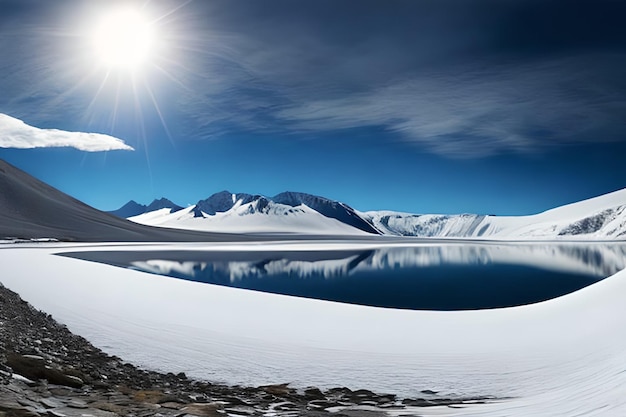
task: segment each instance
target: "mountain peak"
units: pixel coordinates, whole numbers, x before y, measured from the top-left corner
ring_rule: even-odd
[[[206,199],[199,201],[194,209],[194,215],[197,217],[202,217],[202,213],[209,215],[214,215],[219,212],[225,212],[233,208],[238,201],[241,201],[241,204],[246,204],[263,197],[260,195],[253,195],[245,193],[231,193],[225,190],[220,192],[219,192],[212,195]]]
[[[51,238],[70,241],[114,242],[165,241],[203,241],[219,238],[214,235],[189,231],[172,230],[151,228],[112,216],[87,205],[9,164],[0,159],[0,238],[19,238],[23,239],[42,238]],[[127,205],[131,206],[142,206],[131,200]]]
[[[108,213],[123,218],[127,218],[132,217],[149,212],[165,208],[169,208],[171,213],[184,209],[178,205],[177,205],[167,198],[162,197],[162,198],[153,200],[148,206],[140,204],[133,200],[131,200],[118,209],[112,211],[108,211]]]
[[[178,211],[184,208],[174,203],[170,200],[166,198],[162,197],[163,198],[153,200],[153,202],[149,204],[146,208],[144,212],[149,212],[165,208],[169,208],[171,213]]]
[[[125,204],[117,210],[109,211],[107,212],[121,218],[126,218],[134,216],[145,213],[147,209],[147,206],[140,204],[133,200],[131,200]]]
[[[295,207],[303,204],[315,210],[326,217],[333,218],[351,226],[369,233],[380,234],[380,232],[370,223],[357,214],[351,207],[343,203],[323,197],[305,193],[288,191],[276,195],[271,200],[277,203]]]

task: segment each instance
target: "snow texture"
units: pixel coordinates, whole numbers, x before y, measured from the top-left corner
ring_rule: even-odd
[[[196,230],[242,233],[294,233],[317,234],[379,234],[378,230],[365,220],[353,209],[346,204],[321,197],[303,193],[285,192],[272,197],[242,193],[233,194],[228,191],[222,191],[211,196],[175,216],[169,216],[169,212],[161,211],[155,212],[148,207],[145,211],[137,211],[125,217],[132,221],[147,225]],[[131,202],[115,212],[119,215],[127,212],[126,208]]]
[[[470,405],[463,408],[431,407],[419,410],[423,416],[591,416],[616,417],[626,415],[626,373],[623,368],[626,361],[626,302],[626,271],[622,271],[589,287],[553,300],[520,307],[479,311],[431,312],[374,308],[256,292],[191,282],[52,255],[66,251],[113,250],[261,250],[257,244],[226,243],[218,244],[114,245],[41,243],[1,246],[2,283],[108,352],[140,365],[175,372],[185,371],[190,376],[234,383],[256,385],[289,381],[295,386],[345,386],[418,397],[421,390],[430,389],[443,396],[484,395],[504,398],[494,403]],[[332,243],[314,242],[263,244],[262,250],[301,250],[363,248],[369,245],[350,240]]]
[[[375,211],[358,213],[385,234],[401,236],[476,238],[511,240],[564,239],[626,239],[626,188],[618,191],[594,198],[552,209],[539,214],[528,216],[489,216],[469,214],[455,215],[421,215],[388,211]]]
[[[134,222],[148,225],[183,229],[240,233],[286,233],[353,234],[364,233],[416,237],[489,239],[498,240],[626,240],[626,188],[606,195],[556,208],[539,214],[527,216],[499,216],[468,214],[453,215],[415,214],[386,211],[359,212],[340,202],[302,193],[287,192],[271,197],[241,193],[236,195],[226,191],[215,194],[191,207],[172,215],[168,212],[147,210],[127,217]]]

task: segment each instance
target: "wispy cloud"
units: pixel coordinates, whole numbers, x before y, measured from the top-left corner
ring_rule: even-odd
[[[316,131],[372,126],[379,126],[397,133],[406,140],[418,143],[437,153],[453,156],[467,157],[480,156],[503,152],[536,152],[550,147],[587,142],[604,142],[621,140],[626,127],[623,117],[626,112],[626,97],[613,90],[612,84],[614,80],[601,66],[581,65],[582,59],[567,59],[516,66],[510,65],[494,65],[484,68],[424,75],[403,80],[395,80],[371,90],[328,99],[307,99],[281,110],[276,116],[290,123],[293,129]],[[602,57],[583,57],[585,61],[602,59]]]
[[[584,143],[605,143],[624,139],[626,128],[626,84],[619,68],[626,68],[626,56],[597,17],[593,33],[575,30],[595,5],[579,6],[573,16],[563,17],[557,8],[551,7],[546,11],[570,37],[551,35],[549,24],[539,40],[533,37],[533,28],[519,25],[503,33],[503,26],[515,23],[521,10],[531,16],[545,8],[542,2],[519,2],[491,10],[489,1],[474,1],[483,8],[464,7],[452,13],[434,2],[424,10],[410,2],[402,3],[403,7],[416,8],[393,14],[404,18],[392,26],[372,24],[385,21],[350,15],[350,20],[321,18],[313,12],[281,11],[290,18],[281,20],[255,9],[254,16],[231,16],[237,27],[247,27],[243,32],[219,38],[220,50],[210,54],[197,54],[193,60],[198,67],[207,69],[202,77],[189,82],[194,88],[178,96],[179,104],[191,116],[188,125],[198,137],[226,136],[233,131],[312,137],[317,133],[349,134],[347,129],[375,127],[381,141],[404,140],[435,153],[453,157],[480,157],[503,153],[542,153],[547,150]]]
[[[126,144],[123,140],[107,135],[96,133],[71,132],[54,129],[40,129],[29,125],[20,120],[4,114],[0,114],[0,147],[5,148],[23,148],[72,147],[82,151],[92,152],[116,150],[135,150]]]
[[[624,6],[612,0],[543,2],[539,0],[502,2],[488,0],[415,2],[398,0],[383,8],[377,1],[336,2],[323,0],[305,3],[275,0],[261,3],[244,0],[245,7],[240,3],[195,2],[171,16],[176,52],[162,65],[167,75],[157,72],[150,80],[155,97],[129,97],[130,88],[108,90],[109,84],[94,82],[73,60],[54,58],[75,56],[62,48],[65,43],[25,27],[11,38],[0,39],[0,52],[13,58],[0,65],[0,92],[0,110],[39,124],[76,123],[72,128],[113,132],[115,116],[130,126],[137,106],[144,117],[134,117],[143,121],[153,101],[158,102],[174,139],[184,140],[226,137],[248,134],[312,138],[318,133],[348,134],[345,129],[375,127],[381,141],[404,139],[432,152],[453,157],[478,157],[508,152],[535,153],[572,144],[623,141],[626,133],[626,84],[624,80],[626,32],[619,19]]]
[[[316,132],[324,133],[349,129],[373,127],[384,129],[400,140],[408,141],[437,154],[454,157],[480,157],[502,153],[536,153],[565,146],[586,143],[605,143],[623,139],[626,131],[626,100],[624,79],[616,69],[626,67],[626,55],[581,52],[559,57],[537,57],[503,63],[482,59],[434,68],[429,67],[372,74],[365,80],[347,80],[343,71],[330,69],[321,75],[318,67],[304,68],[278,56],[267,52],[259,55],[232,56],[231,72],[213,73],[210,79],[195,80],[196,90],[180,96],[188,114],[194,114],[196,133],[209,132],[208,136],[239,129],[256,132],[314,136]],[[342,64],[348,73],[358,74],[358,67],[368,70],[369,66],[355,57],[352,64],[346,51]],[[372,51],[371,60],[377,62],[387,57],[387,53]],[[273,73],[266,68],[273,62],[281,62],[280,69]],[[332,61],[334,55],[324,51],[324,59]],[[381,140],[389,140],[391,135],[384,135]]]

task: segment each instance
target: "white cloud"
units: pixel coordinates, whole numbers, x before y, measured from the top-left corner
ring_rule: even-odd
[[[20,120],[7,115],[0,113],[0,148],[20,148],[24,149],[31,148],[54,147],[73,147],[82,151],[92,152],[116,150],[135,150],[126,144],[123,140],[103,134],[78,132],[71,132],[54,129],[40,129],[29,125]]]

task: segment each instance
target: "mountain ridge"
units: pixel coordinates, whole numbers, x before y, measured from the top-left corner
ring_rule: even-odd
[[[587,238],[626,239],[626,188],[614,192],[554,208],[533,215],[523,216],[502,216],[467,214],[455,215],[414,214],[389,211],[380,211],[358,212],[361,216],[370,221],[385,234],[399,236],[419,236],[461,238],[483,238],[509,240],[556,239],[582,239]]]
[[[266,233],[276,227],[282,231],[290,231],[286,221],[281,220],[279,225],[271,223],[279,217],[291,218],[312,215],[320,215],[361,232],[395,236],[510,240],[555,239],[626,239],[626,188],[611,193],[547,210],[541,213],[527,216],[503,216],[472,214],[443,215],[437,214],[412,214],[385,210],[361,212],[341,202],[310,194],[288,191],[269,197],[257,194],[233,193],[225,190],[214,194],[191,207],[180,211],[181,217],[167,217],[167,213],[155,213],[148,217],[140,215],[130,219],[141,223],[177,228],[187,228],[195,230],[227,230],[234,227],[240,232],[254,232],[254,227],[261,227]],[[194,220],[187,218],[186,210],[191,210]],[[258,217],[256,224],[249,219],[254,216]],[[292,229],[297,231],[297,222],[293,222]],[[315,213],[308,213],[303,208],[311,209]]]
[[[126,220],[96,209],[43,182],[0,158],[0,239],[33,239],[48,238],[66,241],[101,242],[136,242],[157,241],[192,242],[244,240],[248,237],[197,231],[166,229],[140,224]]]
[[[164,198],[156,199],[146,207],[132,200],[122,208],[145,211],[129,221],[91,207],[35,178],[0,159],[0,239],[30,239],[49,238],[71,241],[214,241],[264,239],[279,235],[308,238],[333,236],[372,237],[376,235],[429,238],[485,239],[506,241],[519,240],[626,240],[626,188],[600,196],[555,208],[531,216],[450,215],[414,214],[389,211],[360,212],[341,202],[304,193],[284,192],[272,197],[242,193],[234,194],[224,191],[200,201],[198,205],[183,208]]]
[[[105,211],[108,213],[123,218],[131,217],[150,212],[164,208],[170,208],[172,213],[183,209],[183,207],[176,204],[166,198],[163,197],[159,199],[155,199],[148,205],[139,204],[135,200],[131,200],[117,210],[109,211]]]
[[[319,215],[355,229],[362,232],[377,235],[381,234],[371,223],[364,219],[351,207],[346,204],[323,197],[305,193],[289,191],[280,193],[272,197],[268,197],[260,194],[234,193],[225,190],[213,194],[205,199],[200,200],[194,205],[185,209],[173,210],[166,212],[159,209],[151,210],[146,210],[142,213],[127,216],[130,220],[156,225],[159,217],[166,216],[183,210],[187,223],[191,223],[191,219],[210,219],[225,213],[237,211],[239,216],[269,215],[273,213],[290,219],[305,215],[306,210],[300,207],[305,206],[315,212],[308,215]],[[281,231],[293,233],[300,231],[297,227],[302,222],[293,221],[293,228],[286,221],[281,221]],[[121,208],[110,213],[124,213],[123,208],[132,203],[130,202]],[[158,225],[167,226],[167,221]],[[325,225],[330,229],[330,224]]]

